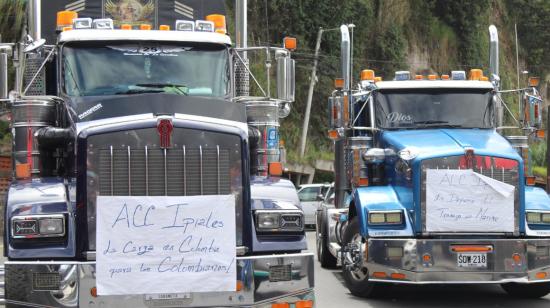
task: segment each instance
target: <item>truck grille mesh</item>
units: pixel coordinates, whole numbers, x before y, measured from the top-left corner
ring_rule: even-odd
[[[161,196],[165,195],[172,196],[228,194],[231,192],[229,150],[220,148],[219,146],[207,148],[200,146],[196,148],[188,148],[184,146],[180,148],[163,149],[157,148],[116,148],[99,149],[99,195],[106,195]]]

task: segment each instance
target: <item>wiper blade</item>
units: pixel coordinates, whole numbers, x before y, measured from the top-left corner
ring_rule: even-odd
[[[432,120],[429,120],[425,121],[417,121],[412,124],[418,125],[418,127],[435,127],[454,128],[461,127],[461,125],[451,124],[447,124],[449,123],[448,121]]]
[[[160,93],[164,92],[163,90],[159,89],[130,89],[126,91],[117,92],[114,94],[134,94],[151,93]]]
[[[141,84],[137,84],[134,86],[145,87],[154,87],[158,88],[167,87],[183,87],[187,88],[187,86],[183,84],[164,83],[139,83]]]

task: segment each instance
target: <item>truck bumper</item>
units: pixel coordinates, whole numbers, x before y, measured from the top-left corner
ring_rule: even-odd
[[[550,282],[550,239],[493,239],[489,240],[441,239],[387,239],[369,238],[364,265],[368,269],[369,281],[414,284],[460,284],[507,283],[511,282],[522,283],[529,283]],[[463,255],[485,254],[486,266],[458,266],[459,255]],[[485,247],[487,251],[483,252]]]
[[[244,257],[237,257],[237,292],[220,292],[150,295],[145,294],[121,296],[94,296],[95,281],[95,262],[73,262],[9,261],[5,263],[6,278],[5,285],[7,303],[21,303],[36,307],[192,307],[233,307],[271,307],[271,303],[294,303],[306,300],[304,308],[314,302],[314,279],[313,272],[314,266],[313,253]]]

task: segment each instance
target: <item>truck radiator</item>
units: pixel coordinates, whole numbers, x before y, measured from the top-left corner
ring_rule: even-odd
[[[181,196],[231,194],[229,150],[218,146],[206,148],[201,146],[195,147],[183,146],[179,148],[162,149],[158,148],[134,148],[130,147],[122,148],[115,148],[111,147],[99,150],[99,195],[146,196]]]

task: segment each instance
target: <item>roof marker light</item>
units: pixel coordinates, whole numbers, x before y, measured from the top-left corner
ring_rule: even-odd
[[[178,31],[194,31],[195,27],[195,23],[193,21],[181,20],[177,20],[175,24],[175,30]]]
[[[120,27],[121,30],[132,30],[132,25],[128,24],[122,24]]]
[[[483,71],[480,69],[471,69],[469,75],[469,80],[480,80],[483,75]]]
[[[444,75],[441,75],[441,79],[444,80],[449,80],[450,76],[446,74],[442,74]]]
[[[421,75],[415,75],[415,80],[423,80],[423,76]]]
[[[114,29],[113,24],[113,20],[109,18],[104,18],[106,19],[97,19],[93,20],[93,28],[96,29]]]
[[[78,18],[78,13],[73,11],[60,11],[58,12],[57,13],[57,18],[56,22],[57,30],[61,30],[65,27],[72,26],[73,24],[73,20]]]
[[[140,24],[139,29],[142,30],[151,30],[152,28],[150,24]]]
[[[480,81],[489,81],[489,78],[486,76],[481,76],[480,79]]]
[[[77,18],[73,19],[73,28],[76,29],[91,29],[92,27],[92,19],[90,18]]]
[[[159,30],[164,31],[168,31],[170,30],[170,26],[168,25],[160,25],[159,28]]]
[[[399,81],[411,80],[410,79],[410,71],[396,71],[395,74],[394,80]]]
[[[451,71],[451,79],[454,80],[466,80],[466,75],[465,71]]]
[[[437,79],[437,75],[433,74],[429,74],[428,76],[428,80],[435,80]]]
[[[195,31],[206,32],[214,32],[214,24],[212,21],[198,20],[195,23]]]
[[[296,38],[292,37],[284,37],[283,42],[283,44],[284,48],[285,48],[292,51],[297,49],[297,42]]]
[[[375,79],[375,74],[374,70],[366,69],[361,71],[360,80],[363,81],[374,81]]]
[[[220,14],[211,14],[207,16],[206,17],[206,21],[212,21],[214,25],[214,29],[216,33],[225,34],[227,33],[225,16]]]

